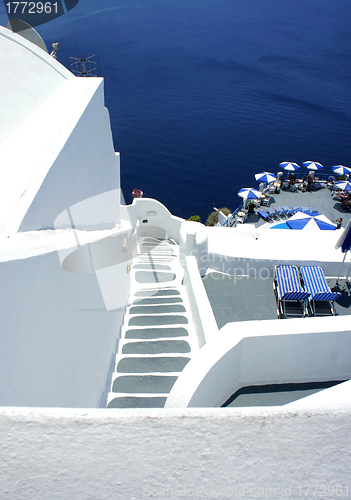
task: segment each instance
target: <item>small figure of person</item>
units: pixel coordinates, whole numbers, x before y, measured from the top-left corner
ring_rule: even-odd
[[[342,223],[343,219],[341,218],[340,218],[336,220],[337,225],[336,228],[337,229],[341,229],[342,225]]]
[[[309,173],[306,177],[306,179],[305,179],[307,183],[307,191],[311,191],[311,187],[313,179],[313,177],[311,173]]]
[[[289,187],[290,189],[294,188],[295,183],[296,181],[296,177],[294,173],[292,173],[289,178]]]

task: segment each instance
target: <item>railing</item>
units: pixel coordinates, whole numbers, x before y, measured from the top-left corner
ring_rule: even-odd
[[[227,220],[220,226],[223,227],[230,227],[229,224],[230,222],[234,222],[235,217],[240,210],[244,207],[244,201],[242,201],[242,202],[232,213],[227,216]]]

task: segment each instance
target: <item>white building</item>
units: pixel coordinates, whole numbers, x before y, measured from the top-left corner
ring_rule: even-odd
[[[207,227],[175,217],[157,200],[137,199],[129,207],[121,203],[119,155],[114,149],[101,78],[77,78],[37,46],[6,29],[0,27],[0,101],[0,274],[1,278],[0,427],[2,438],[0,497],[35,499],[178,497],[225,498],[349,496],[348,471],[350,464],[350,385],[349,381],[285,406],[248,409],[220,408],[238,388],[255,385],[349,380],[351,343],[349,316],[237,322],[227,324],[219,330],[200,275],[209,267],[235,275],[240,261],[242,275],[259,273],[264,267],[271,273],[275,263],[318,263],[331,276],[336,274],[343,256],[334,247],[337,234],[324,232],[307,236],[243,227],[234,231]],[[175,344],[180,351],[139,353],[140,340],[128,341],[127,331],[152,330],[152,324],[140,319],[150,311],[158,326],[173,332],[176,341],[166,334],[167,348]],[[110,391],[113,385],[143,379],[161,382],[158,395],[152,388],[142,395]],[[130,403],[134,397],[160,403],[161,409],[105,409],[119,398]],[[151,365],[155,359],[175,367],[155,374]],[[174,299],[169,309],[156,296],[162,288]],[[149,348],[162,348],[164,340],[150,340]],[[177,336],[179,329],[187,330],[187,341]],[[118,372],[120,362],[130,367]],[[145,365],[144,373],[134,369]]]

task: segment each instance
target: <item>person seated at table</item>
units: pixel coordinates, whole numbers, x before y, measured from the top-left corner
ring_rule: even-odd
[[[346,197],[342,199],[342,205],[346,210],[351,208],[351,202],[350,195],[347,195]]]

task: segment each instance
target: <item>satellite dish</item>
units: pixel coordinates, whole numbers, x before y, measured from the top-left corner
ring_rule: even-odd
[[[39,47],[47,53],[49,53],[45,43],[41,37],[36,30],[23,20],[15,19],[11,19],[8,23],[6,27],[13,32],[18,34]]]

